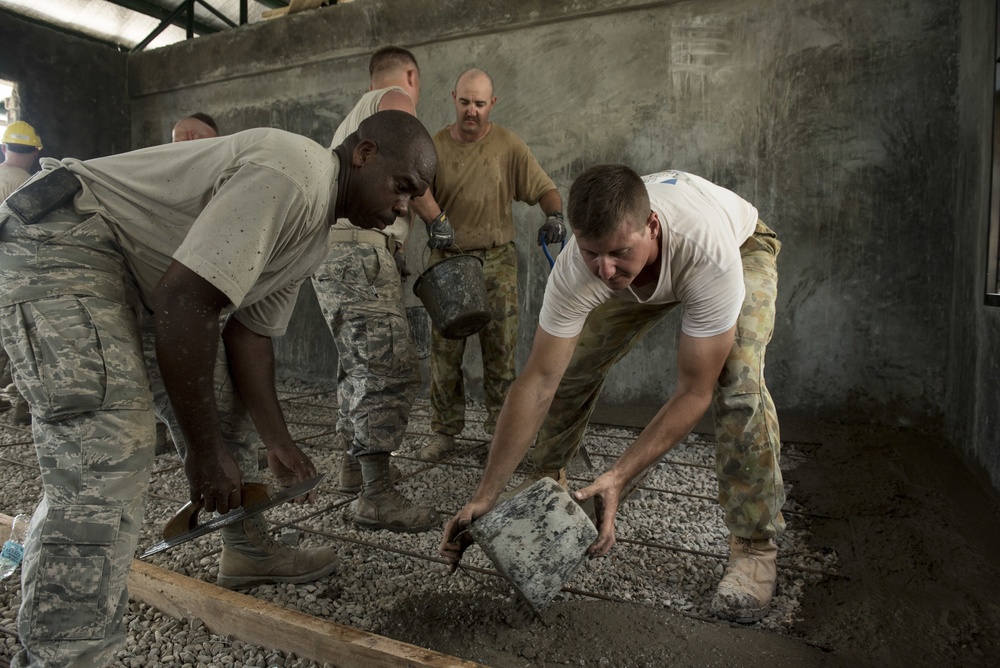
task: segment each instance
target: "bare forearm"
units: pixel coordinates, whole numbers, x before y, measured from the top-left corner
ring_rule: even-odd
[[[413,199],[410,204],[410,208],[427,224],[441,213],[441,208],[434,198],[430,188],[422,196]]]
[[[157,357],[165,388],[192,455],[196,457],[222,447],[223,441],[215,409],[214,376],[213,372],[219,337],[217,313],[199,313],[178,302],[158,310],[154,316]],[[175,313],[183,313],[183,317],[171,317]]]
[[[270,337],[259,335],[248,329],[232,317],[223,336],[225,341],[230,373],[257,431],[266,445],[290,444],[294,441],[288,431],[275,387],[275,367],[272,341]]]
[[[558,212],[562,212],[563,207],[561,197],[557,189],[552,189],[543,194],[539,201],[539,206],[546,215]]]

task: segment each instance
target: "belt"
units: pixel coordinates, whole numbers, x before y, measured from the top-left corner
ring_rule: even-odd
[[[386,247],[391,253],[395,253],[397,244],[395,240],[389,236],[374,230],[362,229],[331,229],[328,236],[328,243],[367,243]]]

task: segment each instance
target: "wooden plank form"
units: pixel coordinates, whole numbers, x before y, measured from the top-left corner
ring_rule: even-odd
[[[211,634],[230,637],[248,644],[289,653],[321,663],[372,668],[484,668],[480,664],[362,631],[273,604],[201,581],[134,559],[128,581],[130,597],[179,619],[200,619]],[[6,541],[13,518],[0,513],[0,537]]]

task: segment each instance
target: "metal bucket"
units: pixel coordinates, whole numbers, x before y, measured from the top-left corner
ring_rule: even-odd
[[[491,319],[488,307],[483,270],[483,260],[473,255],[457,255],[445,259],[426,269],[416,280],[413,290],[428,312],[435,327],[447,339],[462,339],[481,330]]]
[[[512,498],[500,504],[470,525],[471,536],[491,560],[500,573],[507,579],[538,615],[543,610],[576,571],[586,556],[586,549],[599,537],[596,528],[580,505],[553,479],[546,477],[534,483]]]

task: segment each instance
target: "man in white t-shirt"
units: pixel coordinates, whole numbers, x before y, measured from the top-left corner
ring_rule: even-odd
[[[490,510],[538,432],[533,458],[538,475],[549,475],[565,484],[565,468],[577,451],[609,368],[672,308],[683,304],[676,391],[614,465],[590,485],[573,493],[579,501],[594,497],[598,511],[599,539],[588,549],[591,557],[605,556],[615,543],[614,520],[621,497],[630,484],[679,442],[712,404],[718,443],[716,455],[720,502],[730,534],[730,562],[711,605],[720,617],[741,622],[755,621],[765,615],[776,586],[776,538],[785,527],[781,511],[784,499],[779,461],[780,445],[775,410],[763,378],[764,354],[773,330],[777,277],[775,259],[780,247],[775,234],[760,222],[755,208],[737,195],[695,175],[673,170],[643,178],[624,165],[599,165],[582,174],[572,185],[568,212],[574,235],[550,275],[530,356],[507,396],[490,450],[486,469],[471,501],[447,524],[440,553],[456,564],[468,542],[460,528]]]
[[[269,467],[284,487],[315,477],[316,469],[289,434],[274,387],[274,359],[271,338],[285,332],[301,285],[326,257],[329,226],[341,216],[364,228],[383,228],[408,211],[409,202],[428,188],[436,166],[435,146],[425,129],[409,114],[388,110],[372,116],[332,152],[309,139],[275,129],[254,129],[220,138],[164,145],[94,160],[43,161],[43,173],[0,206],[0,338],[17,371],[16,382],[29,404],[45,493],[33,516],[25,545],[18,630],[24,650],[12,661],[16,667],[47,665],[102,666],[110,662],[123,637],[122,618],[128,604],[126,582],[139,537],[155,449],[150,390],[139,337],[140,319],[151,314],[155,321],[157,357],[167,391],[189,448],[184,461],[190,500],[209,512],[226,512],[241,505],[241,471],[224,440],[216,411],[214,373],[221,313],[232,311],[222,334],[233,382],[268,450]],[[320,548],[317,570],[336,568],[335,548]],[[230,558],[226,544],[220,563]]]
[[[353,523],[361,527],[418,533],[441,525],[439,515],[431,506],[415,506],[396,488],[391,476],[390,455],[401,443],[419,381],[417,358],[402,300],[402,276],[406,276],[403,246],[410,231],[410,219],[400,218],[383,230],[360,230],[347,220],[339,220],[330,231],[330,252],[311,280],[338,353],[338,396],[337,447],[343,451],[338,489],[360,495],[351,505]],[[384,109],[396,109],[415,115],[420,89],[420,73],[414,54],[400,47],[388,46],[375,51],[369,62],[370,87],[336,130],[332,144],[337,145],[366,118]],[[446,216],[442,215],[429,191],[413,202],[412,209],[428,216],[428,247],[441,248],[450,245],[454,236]]]

